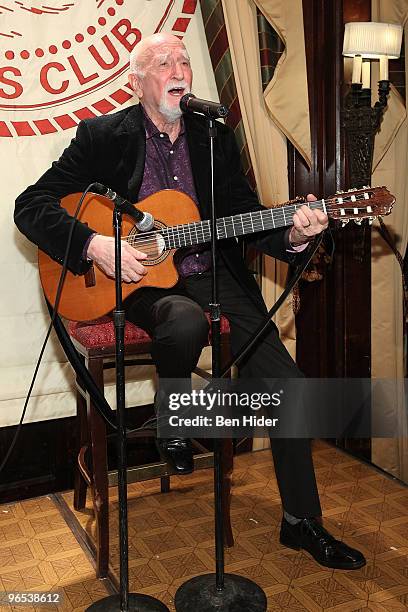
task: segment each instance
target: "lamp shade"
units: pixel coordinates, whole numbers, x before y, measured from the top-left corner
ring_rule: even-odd
[[[343,50],[343,55],[353,57],[357,55],[371,59],[377,59],[381,56],[386,56],[390,59],[397,59],[400,55],[402,36],[402,26],[398,24],[393,24],[374,22],[351,22],[345,24],[345,30]]]

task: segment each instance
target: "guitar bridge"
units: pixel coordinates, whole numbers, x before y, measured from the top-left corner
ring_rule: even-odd
[[[96,285],[96,280],[93,262],[92,262],[91,266],[88,271],[84,274],[85,285],[88,289],[88,287],[92,287]]]

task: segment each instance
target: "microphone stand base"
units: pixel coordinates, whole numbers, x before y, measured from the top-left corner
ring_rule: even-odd
[[[231,611],[238,612],[267,612],[267,599],[265,593],[257,584],[246,578],[237,575],[225,574],[224,579],[224,588],[218,592],[216,588],[216,574],[212,573],[195,577],[181,585],[175,595],[175,608],[177,612],[227,612]]]
[[[128,606],[126,612],[170,612],[167,606],[158,600],[150,596],[136,593],[129,593],[128,598]],[[106,597],[94,603],[86,609],[86,612],[121,612],[120,596],[119,594]]]

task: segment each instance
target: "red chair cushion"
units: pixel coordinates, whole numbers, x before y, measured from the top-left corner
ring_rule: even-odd
[[[69,321],[68,326],[69,335],[82,345],[86,349],[102,348],[115,345],[115,332],[112,317],[107,315],[92,321],[82,322]],[[132,344],[141,344],[151,342],[150,336],[141,328],[126,320],[124,338],[125,345]],[[229,320],[222,316],[221,319],[221,333],[225,334],[230,332]],[[210,341],[211,332],[209,333],[209,345]],[[209,314],[205,313],[208,319],[209,321]]]

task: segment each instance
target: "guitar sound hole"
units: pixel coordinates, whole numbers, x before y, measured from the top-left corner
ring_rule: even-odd
[[[129,234],[129,242],[138,250],[147,254],[147,259],[143,261],[143,265],[155,265],[163,261],[168,256],[169,252],[165,250],[165,243],[163,238],[159,232],[152,236],[152,232],[147,232],[145,236],[134,227],[133,227]],[[166,227],[164,224],[156,220],[154,226],[155,231]]]

